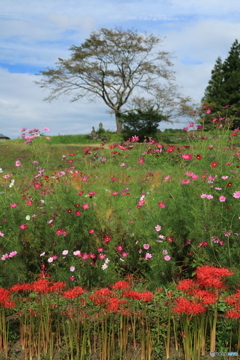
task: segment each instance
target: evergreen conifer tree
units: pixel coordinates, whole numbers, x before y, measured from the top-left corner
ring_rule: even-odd
[[[223,64],[220,57],[218,57],[212,73],[211,78],[202,99],[202,103],[203,109],[200,123],[204,125],[205,130],[209,130],[211,127],[213,118],[223,119],[224,118],[231,119],[231,124],[230,129],[234,129],[240,125],[240,45],[236,39],[232,45],[227,58]],[[206,107],[208,104],[211,109],[211,114],[206,114]],[[215,121],[215,124],[222,125],[225,123],[223,122]],[[225,124],[229,123],[228,119]]]

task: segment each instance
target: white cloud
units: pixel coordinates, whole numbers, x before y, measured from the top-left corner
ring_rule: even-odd
[[[104,128],[115,130],[115,119],[105,112],[109,109],[103,102],[90,103],[83,99],[75,103],[69,103],[69,98],[56,100],[50,104],[42,101],[48,94],[40,89],[33,81],[37,78],[30,73],[35,73],[48,67],[54,67],[59,57],[64,58],[69,58],[69,48],[72,44],[79,45],[88,37],[91,32],[103,27],[112,28],[119,26],[167,37],[159,50],[174,52],[177,59],[173,59],[177,83],[183,87],[182,91],[185,96],[190,96],[198,103],[201,99],[210,77],[212,69],[218,56],[224,60],[227,56],[233,42],[240,33],[240,26],[238,17],[240,12],[240,0],[201,0],[201,2],[194,0],[105,0],[101,1],[97,0],[80,1],[76,0],[44,0],[40,1],[28,0],[4,0],[0,6],[0,30],[1,36],[0,43],[1,49],[0,56],[0,112],[1,132],[11,137],[18,137],[20,127],[26,127],[30,128],[48,126],[51,130],[50,135],[59,133],[90,133],[92,126],[98,129],[98,123],[102,121]],[[1,67],[1,64],[16,66],[20,63],[29,74],[23,73],[12,73]]]

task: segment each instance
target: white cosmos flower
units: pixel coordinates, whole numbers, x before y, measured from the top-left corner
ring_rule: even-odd
[[[30,220],[30,216],[28,214],[26,217],[26,220]]]

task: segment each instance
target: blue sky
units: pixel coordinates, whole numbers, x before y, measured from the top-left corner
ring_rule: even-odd
[[[169,51],[175,55],[173,69],[176,73],[176,83],[181,87],[181,91],[184,96],[190,96],[195,103],[200,103],[218,55],[225,61],[232,44],[240,32],[240,24],[239,20],[240,8],[240,0],[183,0],[86,0],[10,0],[2,0],[0,6],[0,132],[12,139],[20,136],[20,128],[25,127],[29,129],[46,127],[51,128],[47,135],[90,133],[93,125],[97,130],[99,122],[102,122],[105,129],[116,130],[115,120],[114,116],[109,114],[107,106],[100,100],[94,103],[89,103],[86,98],[70,104],[69,98],[61,98],[50,103],[42,101],[48,94],[48,90],[39,88],[34,82],[37,78],[36,74],[48,67],[53,67],[59,57],[65,59],[69,57],[69,46],[74,45],[79,46],[91,33],[103,27],[113,29],[117,26],[121,26],[124,30],[133,28],[140,32],[150,33],[164,38],[160,51]],[[187,125],[190,121],[184,123],[184,119],[179,119],[180,123],[172,125],[163,122],[159,125],[162,130],[168,127],[181,128]]]

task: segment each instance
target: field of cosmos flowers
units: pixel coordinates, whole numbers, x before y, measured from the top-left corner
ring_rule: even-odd
[[[201,130],[191,131],[192,123],[184,130],[187,142],[178,145],[162,143],[151,138],[141,144],[135,135],[127,141],[119,143],[103,143],[98,146],[56,146],[50,137],[38,137],[39,130],[21,129],[22,139],[16,143],[9,141],[0,144],[0,272],[0,359],[134,360],[173,359],[197,360],[210,358],[210,352],[216,352],[216,359],[226,358],[221,353],[231,352],[234,360],[240,352],[240,277],[239,260],[240,214],[239,210],[240,188],[239,174],[240,162],[239,128],[232,131],[218,127],[213,136]]]

